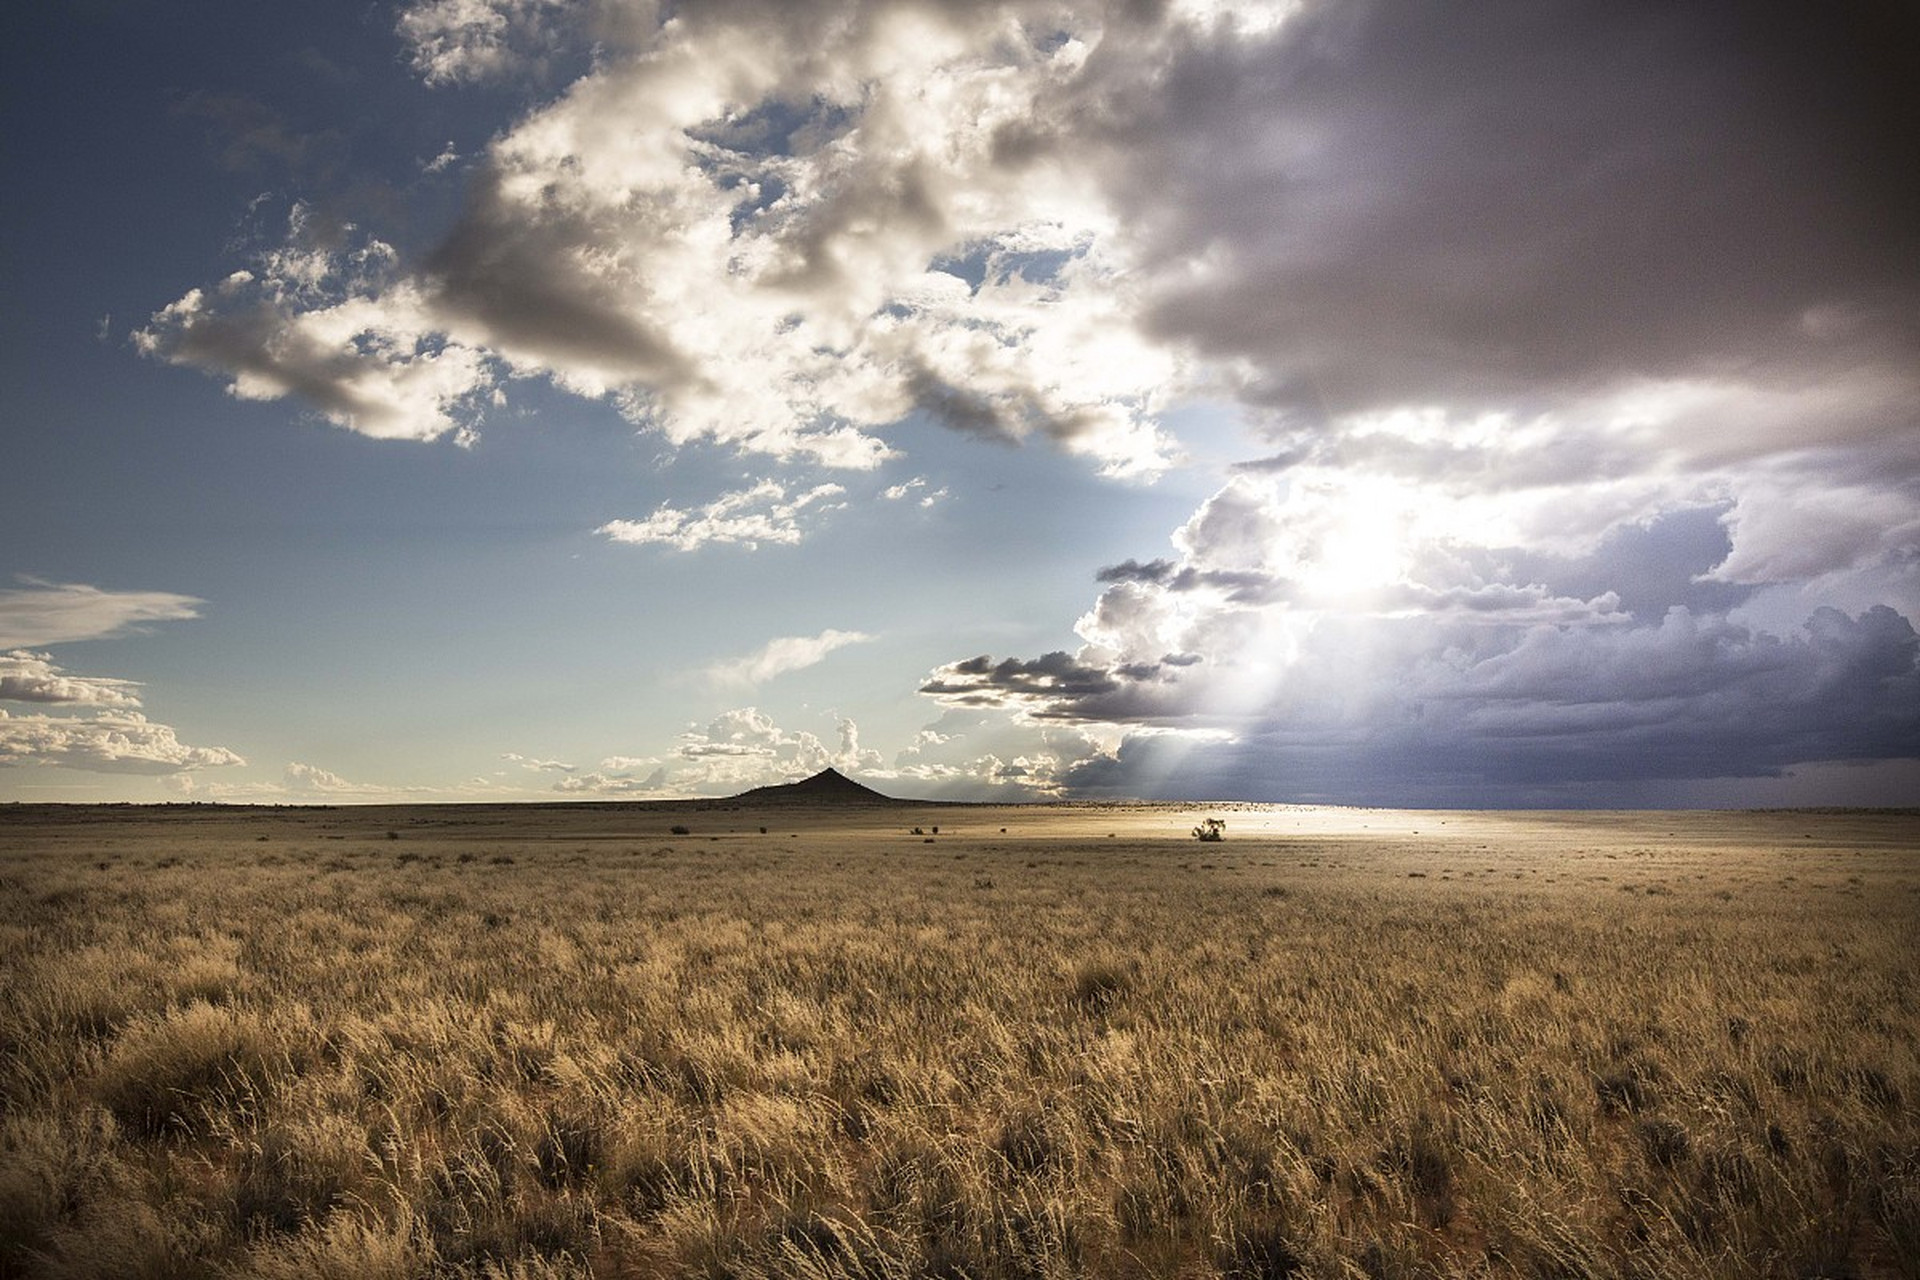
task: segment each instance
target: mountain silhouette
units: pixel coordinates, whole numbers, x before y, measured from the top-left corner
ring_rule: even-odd
[[[895,799],[856,782],[830,767],[810,777],[790,784],[765,786],[749,790],[730,798],[736,801],[759,803],[880,804],[898,803]]]

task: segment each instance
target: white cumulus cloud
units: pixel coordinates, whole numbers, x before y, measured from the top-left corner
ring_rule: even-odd
[[[396,30],[409,48],[413,69],[429,84],[444,85],[491,80],[513,74],[548,51],[557,35],[550,25],[566,11],[564,0],[420,0],[401,9],[396,21]]]
[[[0,700],[130,708],[140,706],[137,682],[106,677],[77,676],[64,671],[53,663],[49,654],[15,650],[0,654]]]
[[[0,766],[44,765],[107,773],[172,774],[185,770],[245,764],[239,755],[222,747],[197,747],[180,742],[174,729],[133,711],[105,712],[88,717],[59,717],[39,714],[12,715],[0,709]]]
[[[236,399],[267,401],[298,395],[333,424],[374,438],[428,440],[470,430],[481,402],[497,381],[490,357],[474,347],[448,338],[433,316],[430,297],[418,281],[396,274],[393,249],[370,237],[349,251],[312,244],[305,209],[296,206],[286,244],[258,256],[253,269],[237,271],[210,289],[194,289],[155,313],[134,339],[137,349],[150,356],[223,376]]]
[[[534,772],[548,772],[571,773],[575,771],[576,766],[554,759],[542,759],[511,752],[502,753],[502,759],[515,764],[526,770]]]
[[[597,532],[620,544],[662,544],[684,552],[712,544],[734,544],[753,550],[764,544],[791,545],[800,542],[806,531],[806,522],[845,504],[834,501],[846,493],[838,484],[821,484],[794,494],[778,481],[764,480],[748,488],[728,493],[699,508],[683,509],[664,504],[643,520],[616,519],[603,524]]]

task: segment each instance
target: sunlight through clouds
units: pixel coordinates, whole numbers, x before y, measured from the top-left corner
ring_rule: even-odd
[[[235,607],[143,671],[116,649],[96,667],[62,648],[200,614],[199,598],[31,582],[0,594],[0,690],[60,723],[10,722],[53,760],[179,756],[138,713],[192,726],[157,685],[225,689],[230,670],[290,719],[243,741],[254,758],[327,760],[345,777],[424,786],[426,772],[578,796],[718,792],[840,759],[949,797],[1216,793],[1426,802],[1752,795],[1790,772],[1912,760],[1920,739],[1920,184],[1913,180],[1912,20],[1887,7],[1697,7],[1086,0],[403,0],[365,23],[295,2],[274,29],[303,51],[269,67],[264,28],[219,64],[129,57],[119,74],[172,130],[82,101],[23,134],[42,162],[128,176],[92,222],[29,206],[32,289],[21,364],[36,380],[15,418],[53,423],[8,456],[22,563],[93,581],[149,581],[159,565]],[[530,650],[549,674],[485,743],[466,740],[462,683],[521,688]],[[367,674],[367,739],[420,746],[329,750],[340,666]],[[74,316],[146,316],[72,365],[50,300],[79,287]],[[436,703],[412,724],[388,704],[396,688]],[[219,550],[258,542],[271,568]],[[701,599],[666,626],[656,603]]]

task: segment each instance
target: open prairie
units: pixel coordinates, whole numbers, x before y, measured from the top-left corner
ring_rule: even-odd
[[[375,808],[7,808],[0,811],[0,1275],[12,1276],[1589,1277],[1913,1277],[1920,1262],[1920,816],[1886,813],[1459,813],[1240,807],[732,806],[708,804]],[[1227,823],[1218,843],[1192,836],[1208,816]]]

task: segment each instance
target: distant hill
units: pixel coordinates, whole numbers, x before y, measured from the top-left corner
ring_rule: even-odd
[[[730,798],[734,801],[757,803],[870,804],[893,804],[901,802],[858,783],[830,767],[817,774],[795,783],[754,788]]]

